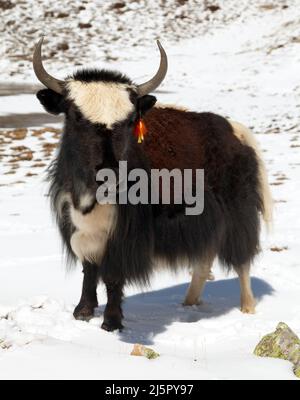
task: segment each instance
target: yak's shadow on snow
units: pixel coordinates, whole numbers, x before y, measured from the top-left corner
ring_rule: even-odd
[[[154,291],[139,294],[127,297],[124,303],[124,313],[125,317],[124,322],[125,329],[119,333],[121,340],[130,343],[135,343],[152,344],[155,336],[165,330],[168,326],[174,322],[191,323],[199,321],[203,319],[215,318],[240,307],[240,295],[239,282],[237,278],[230,279],[207,282],[203,296],[204,304],[199,306],[183,307],[182,302],[189,284],[182,284]],[[252,288],[259,307],[259,302],[264,296],[273,293],[273,288],[265,281],[258,278],[252,278]]]

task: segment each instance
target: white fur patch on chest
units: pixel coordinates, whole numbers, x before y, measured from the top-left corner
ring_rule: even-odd
[[[76,255],[81,261],[86,260],[93,263],[100,263],[106,247],[107,241],[115,226],[116,216],[116,206],[108,204],[102,205],[96,204],[91,212],[84,214],[79,210],[75,209],[72,204],[70,207],[70,216],[72,223],[76,228],[76,230],[73,234],[70,242],[72,249]]]
[[[129,85],[125,84],[110,82],[85,82],[72,80],[67,83],[67,85],[69,92],[69,97],[76,105],[84,116],[86,118],[93,123],[98,123],[105,124],[109,130],[111,129],[113,124],[126,119],[129,114],[134,110],[134,106],[131,102],[129,96]]]

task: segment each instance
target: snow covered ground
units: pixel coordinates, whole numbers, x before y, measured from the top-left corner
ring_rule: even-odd
[[[290,363],[281,360],[256,358],[252,351],[262,336],[274,329],[279,321],[284,321],[300,336],[300,212],[299,208],[300,186],[300,76],[300,8],[297,1],[281,1],[273,8],[271,2],[257,1],[248,9],[243,2],[229,0],[228,15],[241,3],[243,7],[235,18],[225,18],[226,10],[225,1],[218,1],[219,23],[207,22],[207,34],[181,35],[185,38],[176,42],[169,33],[166,39],[150,25],[148,38],[159,36],[169,55],[170,70],[158,96],[159,101],[186,105],[195,110],[212,111],[242,122],[253,129],[263,149],[275,204],[274,228],[271,234],[262,233],[262,252],[253,266],[253,289],[258,302],[256,315],[245,315],[239,312],[239,283],[234,275],[226,276],[216,263],[214,270],[216,280],[208,283],[204,293],[205,305],[185,308],[180,305],[190,278],[187,271],[175,276],[166,272],[155,276],[150,289],[127,288],[124,309],[126,329],[121,333],[108,333],[100,330],[105,297],[103,286],[99,286],[100,305],[96,317],[88,323],[73,320],[72,312],[79,299],[81,284],[80,267],[69,273],[65,272],[57,231],[50,215],[46,185],[43,180],[46,167],[53,157],[61,125],[59,121],[47,119],[33,95],[0,97],[0,241],[1,245],[0,268],[0,379],[36,379],[121,378],[152,379],[156,378],[227,379],[294,379]],[[102,60],[101,65],[127,72],[139,82],[155,70],[158,56],[153,41],[145,49],[138,45],[133,48],[131,32],[126,48],[121,40],[117,60]],[[16,68],[12,56],[0,61],[1,80],[5,81],[11,70],[15,81],[34,80],[25,67]],[[153,360],[129,356],[134,342],[149,345],[161,354],[160,358]],[[57,62],[49,62],[50,68],[59,78],[73,69],[72,56],[62,68],[64,52],[60,50]],[[89,56],[95,62],[98,56],[91,46],[80,62],[90,64]],[[58,32],[45,47],[46,54],[60,36]],[[105,40],[108,50],[112,40]]]

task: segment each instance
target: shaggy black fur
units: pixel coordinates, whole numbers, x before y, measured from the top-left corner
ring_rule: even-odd
[[[97,304],[96,287],[100,277],[107,286],[108,302],[104,316],[103,329],[110,330],[122,328],[122,314],[121,305],[124,283],[148,283],[156,259],[163,259],[173,268],[180,267],[181,263],[200,264],[206,257],[217,256],[226,268],[241,268],[256,255],[259,245],[259,213],[262,209],[262,202],[258,190],[258,163],[253,149],[240,143],[234,136],[230,124],[222,117],[208,113],[189,113],[176,110],[151,109],[157,99],[148,95],[138,100],[133,90],[130,97],[136,109],[129,117],[109,130],[104,125],[91,123],[85,119],[75,105],[64,95],[58,95],[49,89],[38,92],[37,97],[49,113],[65,112],[65,125],[57,156],[49,171],[51,201],[69,260],[74,261],[75,257],[70,245],[70,238],[75,229],[70,220],[68,197],[64,201],[61,193],[70,193],[73,205],[83,213],[89,213],[96,203],[85,209],[80,209],[79,198],[87,192],[95,195],[98,185],[95,178],[97,171],[104,167],[117,168],[120,160],[128,160],[128,170],[141,167],[150,173],[150,168],[205,168],[205,198],[204,213],[196,216],[185,216],[183,210],[186,205],[117,205],[117,224],[108,242],[100,265],[84,264],[84,280],[82,297],[73,314],[78,318],[87,318]],[[90,82],[96,80],[132,83],[127,77],[117,73],[90,70],[76,73],[74,79]],[[143,145],[139,145],[132,133],[134,121],[141,114],[145,114],[150,109],[147,122],[149,133]]]
[[[73,314],[76,319],[85,320],[89,320],[93,316],[94,310],[98,305],[97,294],[96,289],[97,291],[97,273],[98,267],[86,261],[83,264],[83,272],[84,276],[82,290],[81,298],[78,305],[76,307]]]
[[[82,69],[84,70],[79,70],[73,74],[72,79],[84,82],[95,82],[99,81],[106,82],[110,82],[126,84],[131,85],[132,81],[125,75],[117,71],[114,71],[102,69],[103,70],[95,69]]]
[[[149,128],[149,134],[146,138],[144,149],[151,158],[151,168],[192,168],[203,168],[205,172],[205,186],[204,211],[201,215],[191,216],[184,216],[180,208],[171,206],[160,208],[161,215],[156,210],[155,227],[155,253],[166,259],[172,266],[183,257],[192,264],[201,262],[207,252],[218,257],[222,264],[229,269],[233,267],[238,268],[252,260],[259,250],[259,235],[260,227],[259,214],[263,209],[262,199],[260,198],[258,176],[258,163],[255,152],[252,148],[243,144],[234,136],[232,128],[226,119],[211,113],[203,113],[185,112],[172,109],[152,109],[146,116],[146,123]]]
[[[112,331],[116,329],[123,330],[122,320],[123,316],[121,305],[123,294],[124,281],[119,281],[114,278],[113,280],[103,279],[106,286],[107,294],[107,304],[104,311],[104,318],[101,328],[107,331]]]
[[[260,224],[258,211],[262,209],[260,196],[257,190],[258,184],[257,178],[258,168],[256,157],[251,148],[245,146],[243,154],[237,155],[228,169],[224,170],[221,178],[223,187],[216,191],[205,190],[204,197],[204,210],[202,214],[193,216],[186,216],[183,212],[182,206],[167,206],[159,207],[160,213],[154,220],[155,254],[166,261],[173,268],[184,260],[191,265],[199,264],[209,255],[218,256],[221,263],[229,269],[233,267],[239,268],[251,261],[258,251],[259,245],[259,236]]]

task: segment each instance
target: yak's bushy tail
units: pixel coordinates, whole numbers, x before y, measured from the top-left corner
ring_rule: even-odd
[[[273,213],[273,201],[268,180],[266,168],[263,159],[262,153],[253,133],[247,128],[243,125],[237,122],[229,121],[233,128],[234,133],[243,143],[253,148],[257,156],[258,163],[259,169],[259,177],[260,193],[262,200],[262,216],[268,230],[272,227]]]

